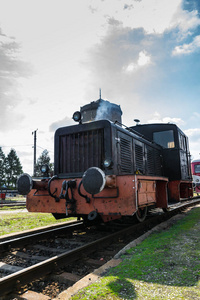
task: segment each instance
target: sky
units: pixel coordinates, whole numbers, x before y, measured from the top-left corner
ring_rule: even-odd
[[[78,0],[74,1],[58,0],[0,0],[0,145],[6,156],[11,149],[15,149],[25,172],[33,175],[33,149],[34,137],[33,132],[37,129],[37,159],[44,149],[48,150],[52,163],[54,155],[54,133],[57,128],[74,124],[72,118],[73,112],[79,110],[81,106],[99,99],[99,91],[101,87],[101,98],[120,105],[123,112],[122,121],[128,126],[135,125],[134,119],[139,119],[141,124],[160,122],[169,122],[177,124],[188,137],[192,159],[200,159],[200,113],[199,109],[200,99],[200,0]]]

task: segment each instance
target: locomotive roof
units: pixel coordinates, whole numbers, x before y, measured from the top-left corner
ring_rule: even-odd
[[[148,128],[152,127],[156,128],[157,127],[158,129],[162,127],[164,128],[167,127],[165,128],[171,127],[175,127],[179,128],[176,124],[172,123],[150,123],[146,124],[140,124],[133,126],[130,127],[133,128],[140,126],[138,127],[150,127]]]
[[[143,135],[144,133],[144,128],[146,132],[146,133],[150,133],[153,129],[154,133],[156,131],[160,131],[162,128],[162,131],[166,130],[170,130],[168,129],[173,128],[177,130],[183,135],[185,135],[185,134],[176,124],[170,123],[151,123],[147,124],[140,124],[133,126],[129,127],[131,128],[139,132],[140,132],[140,128]]]

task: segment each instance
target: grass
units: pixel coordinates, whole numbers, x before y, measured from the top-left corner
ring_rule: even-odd
[[[67,220],[71,220],[75,218],[72,218],[64,219],[60,220],[56,220],[51,214],[41,213],[31,213],[27,212],[23,213],[13,213],[13,212],[9,214],[0,214],[0,236],[11,233],[18,232],[48,225],[64,222]]]
[[[43,213],[17,212],[15,213],[12,211],[17,210],[25,209],[25,206],[15,206],[11,207],[7,206],[5,207],[1,207],[1,199],[0,201],[0,236],[8,234],[27,230],[49,225],[54,224],[65,222],[70,220],[74,220],[74,218],[72,218],[57,220],[52,216],[52,214]],[[18,197],[9,198],[6,200],[20,201],[24,201],[26,200],[22,195]],[[13,212],[9,214],[1,214],[1,211],[5,211],[8,210]]]
[[[24,206],[3,206],[2,208],[0,204],[0,213],[1,211],[10,210],[23,209],[27,208]]]
[[[26,198],[24,196],[20,196],[20,195],[16,197],[6,197],[5,200],[2,200],[0,197],[0,204],[1,202],[2,201],[26,201]]]
[[[127,251],[123,258],[123,262],[105,274],[101,280],[96,282],[72,297],[73,300],[82,299],[97,299],[95,300],[111,299],[115,300],[122,299],[137,299],[141,300],[146,299],[156,300],[185,299],[200,299],[200,262],[199,258],[200,252],[200,208],[198,207],[193,209],[181,220],[174,225],[168,230],[152,234],[144,241],[139,245]]]

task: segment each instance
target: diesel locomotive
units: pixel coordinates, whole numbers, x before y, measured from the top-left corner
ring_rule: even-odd
[[[20,194],[27,195],[27,210],[33,212],[52,213],[56,219],[74,216],[89,221],[99,220],[106,222],[124,217],[136,216],[141,223],[145,218],[149,207],[157,207],[167,210],[170,204],[193,196],[190,154],[187,136],[174,124],[153,124],[137,125],[129,127],[123,125],[121,121],[122,112],[120,106],[100,98],[84,106],[78,111],[74,113],[73,118],[78,124],[59,128],[55,133],[54,166],[54,175],[50,178],[47,173],[42,179],[33,179],[29,174],[22,174],[18,180],[18,189]],[[43,172],[47,171],[44,165]]]

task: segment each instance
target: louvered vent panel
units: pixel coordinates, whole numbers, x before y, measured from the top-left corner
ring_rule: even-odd
[[[121,136],[120,140],[121,152],[120,150],[121,162],[121,169],[122,173],[131,173],[132,171],[132,165],[131,152],[132,154],[131,147],[131,141],[123,138]]]
[[[60,156],[59,173],[82,173],[92,166],[101,167],[102,163],[103,151],[103,129],[98,130],[76,133],[60,136]]]
[[[154,154],[152,149],[147,149],[147,175],[155,175],[155,171],[154,160]]]
[[[142,146],[141,146],[137,144],[135,144],[135,154],[136,166],[136,170],[140,170],[138,171],[143,172],[143,150]]]

